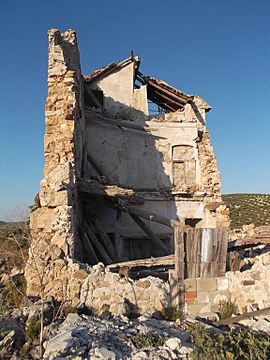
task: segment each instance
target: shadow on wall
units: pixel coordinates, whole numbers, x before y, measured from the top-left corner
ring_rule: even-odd
[[[95,109],[86,107],[87,113],[93,115],[86,117],[85,155],[84,180],[89,180],[98,185],[111,185],[134,190],[134,196],[120,195],[108,198],[106,189],[99,190],[99,194],[80,193],[80,199],[82,212],[80,237],[86,236],[93,247],[90,254],[85,245],[76,254],[77,259],[92,264],[101,261],[107,264],[113,262],[167,255],[173,252],[173,229],[150,220],[141,219],[138,215],[125,212],[125,208],[130,207],[140,210],[151,212],[169,219],[177,219],[176,202],[169,196],[173,186],[170,175],[170,143],[166,138],[156,136],[145,129],[148,118],[144,113],[110,98],[104,98],[104,104],[112,104],[114,116],[110,116],[110,119],[118,119],[127,124],[137,124],[138,130],[106,122],[106,117]],[[86,239],[80,239],[82,244],[86,244]],[[110,115],[110,108],[105,111]],[[99,120],[94,119],[99,115]],[[87,97],[85,101],[87,106]]]

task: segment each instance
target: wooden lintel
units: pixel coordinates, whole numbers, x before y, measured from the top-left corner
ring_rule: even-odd
[[[169,252],[167,247],[160,239],[150,228],[143,220],[141,220],[139,216],[131,213],[129,213],[130,216],[134,221],[142,230],[145,233],[151,238],[154,244],[155,244],[159,247],[164,250],[165,253]]]
[[[174,264],[175,260],[174,255],[170,255],[161,257],[153,258],[155,257],[144,259],[135,260],[120,262],[111,264],[106,267],[110,269],[119,268],[125,266],[126,266],[130,268],[141,267],[145,267],[166,266],[174,266]]]
[[[131,196],[135,195],[135,192],[131,189],[127,189],[116,186],[110,185],[103,185],[99,183],[92,183],[88,181],[82,180],[78,180],[77,183],[77,187],[78,191],[83,192],[94,195],[112,197],[124,195],[122,196]]]

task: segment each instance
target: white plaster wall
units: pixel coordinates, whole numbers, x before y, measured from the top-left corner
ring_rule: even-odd
[[[147,91],[147,85],[143,85],[138,89],[134,89],[133,100],[133,107],[138,110],[143,112],[146,115],[148,115],[148,110]]]
[[[147,200],[141,205],[132,205],[135,207],[143,209],[165,217],[169,219],[173,219],[178,220],[182,217],[185,218],[192,218],[199,219],[203,217],[203,203],[196,201],[181,201],[159,200]],[[120,223],[122,236],[145,236],[145,234],[141,231],[128,214],[123,214]],[[148,225],[152,231],[160,235],[173,235],[173,230],[166,226],[153,222],[149,220],[143,219]]]
[[[111,181],[114,184],[137,189],[146,189],[157,190],[167,188],[172,189],[171,147],[174,145],[190,145],[194,147],[195,155],[195,159],[197,156],[196,142],[197,132],[196,125],[188,124],[171,124],[167,127],[165,123],[151,123],[152,132],[153,136],[147,132],[144,132],[128,129],[123,130],[103,123],[95,123],[91,124],[88,122],[86,128],[86,148],[89,154],[98,162],[104,173]],[[198,171],[198,180],[199,178],[199,169]]]

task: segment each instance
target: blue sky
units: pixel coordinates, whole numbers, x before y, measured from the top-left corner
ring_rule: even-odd
[[[214,107],[208,115],[208,124],[222,177],[222,193],[246,192],[270,193],[269,139],[270,101],[270,0],[219,0],[166,0],[113,0],[86,1],[54,0],[39,1],[33,0],[0,0],[0,38],[1,42],[0,71],[0,219],[9,216],[13,210],[33,202],[33,197],[38,191],[43,169],[44,106],[47,89],[47,30],[53,26],[61,31],[72,28],[77,31],[83,73],[87,73],[103,65],[128,57],[131,49],[142,58],[141,70],[146,74],[165,80],[185,92],[201,96]]]

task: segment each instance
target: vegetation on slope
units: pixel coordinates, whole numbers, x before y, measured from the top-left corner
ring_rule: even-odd
[[[270,225],[270,194],[227,194],[222,196],[223,200],[229,208],[231,213],[230,217],[231,219],[231,228],[233,229],[242,227],[242,225],[253,223],[257,226],[266,225]]]

